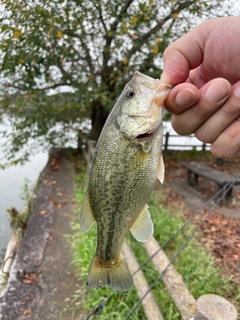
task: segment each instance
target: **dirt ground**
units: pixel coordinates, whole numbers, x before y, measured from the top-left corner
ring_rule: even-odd
[[[232,280],[240,285],[240,185],[233,186],[232,200],[229,203],[221,202],[208,217],[201,228],[201,237],[199,237],[204,244],[208,246],[217,264],[223,268],[225,276],[232,276]],[[174,155],[165,157],[166,170],[165,189],[167,194],[166,205],[173,205],[184,208],[184,215],[187,220],[190,217],[210,199],[216,192],[216,187],[214,183],[204,178],[200,178],[198,185],[188,186],[186,182],[186,169],[181,166],[180,162],[174,159]],[[240,165],[240,159],[224,161],[213,157],[200,159],[197,157],[196,161],[201,162],[215,169],[235,176],[239,173]],[[204,213],[208,212],[211,206],[204,209]],[[195,161],[192,157],[189,161]],[[188,159],[184,159],[186,162]]]

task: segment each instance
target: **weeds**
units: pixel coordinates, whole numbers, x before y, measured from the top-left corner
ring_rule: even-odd
[[[24,200],[25,205],[23,209],[24,210],[19,211],[14,207],[7,209],[8,214],[9,212],[10,219],[10,223],[11,227],[16,234],[21,239],[26,229],[29,216],[31,210],[32,198],[29,185],[30,181],[27,179],[25,179],[24,182],[20,196],[22,200]]]

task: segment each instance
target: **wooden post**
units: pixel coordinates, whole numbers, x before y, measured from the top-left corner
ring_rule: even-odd
[[[149,256],[154,255],[158,250],[158,253],[153,257],[152,262],[155,268],[160,274],[167,268],[165,272],[162,277],[163,282],[164,282],[167,289],[178,309],[180,313],[183,320],[188,320],[192,317],[196,310],[196,300],[191,294],[187,287],[184,285],[182,277],[177,272],[172,265],[168,265],[171,263],[168,258],[160,247],[158,243],[154,237],[153,237],[143,244]]]
[[[190,186],[191,182],[191,170],[187,169],[186,174],[186,180],[187,184],[189,184]]]
[[[193,184],[196,185],[198,184],[198,175],[199,174],[195,173],[194,174]]]
[[[160,310],[155,300],[155,298],[152,292],[150,291],[142,301],[142,306],[144,310],[147,319],[150,320],[164,320],[164,319]],[[139,269],[139,265],[132,250],[126,242],[124,242],[122,247],[122,251],[125,258],[127,262],[130,273],[132,274],[137,270]],[[136,288],[138,296],[141,299],[145,293],[149,290],[149,286],[146,280],[142,271],[143,270],[139,270],[133,277],[134,284]]]
[[[77,141],[77,148],[79,152],[82,152],[82,147],[83,141],[82,132],[79,128],[77,135],[78,135],[77,138],[78,138]]]
[[[165,135],[165,142],[164,147],[164,151],[167,151],[168,149],[168,143],[169,137],[170,135],[168,131]]]

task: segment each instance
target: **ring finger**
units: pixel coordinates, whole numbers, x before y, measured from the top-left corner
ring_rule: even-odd
[[[232,94],[228,100],[209,118],[194,132],[195,136],[200,140],[207,143],[211,143],[216,140],[219,135],[232,123],[240,116],[240,80],[233,87]]]

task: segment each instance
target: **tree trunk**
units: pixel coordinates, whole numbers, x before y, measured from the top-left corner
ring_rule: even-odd
[[[94,140],[98,140],[98,138],[101,132],[109,113],[105,110],[103,106],[101,106],[99,102],[95,102],[97,103],[93,106],[91,113],[91,116],[92,128],[89,134],[89,139]]]

